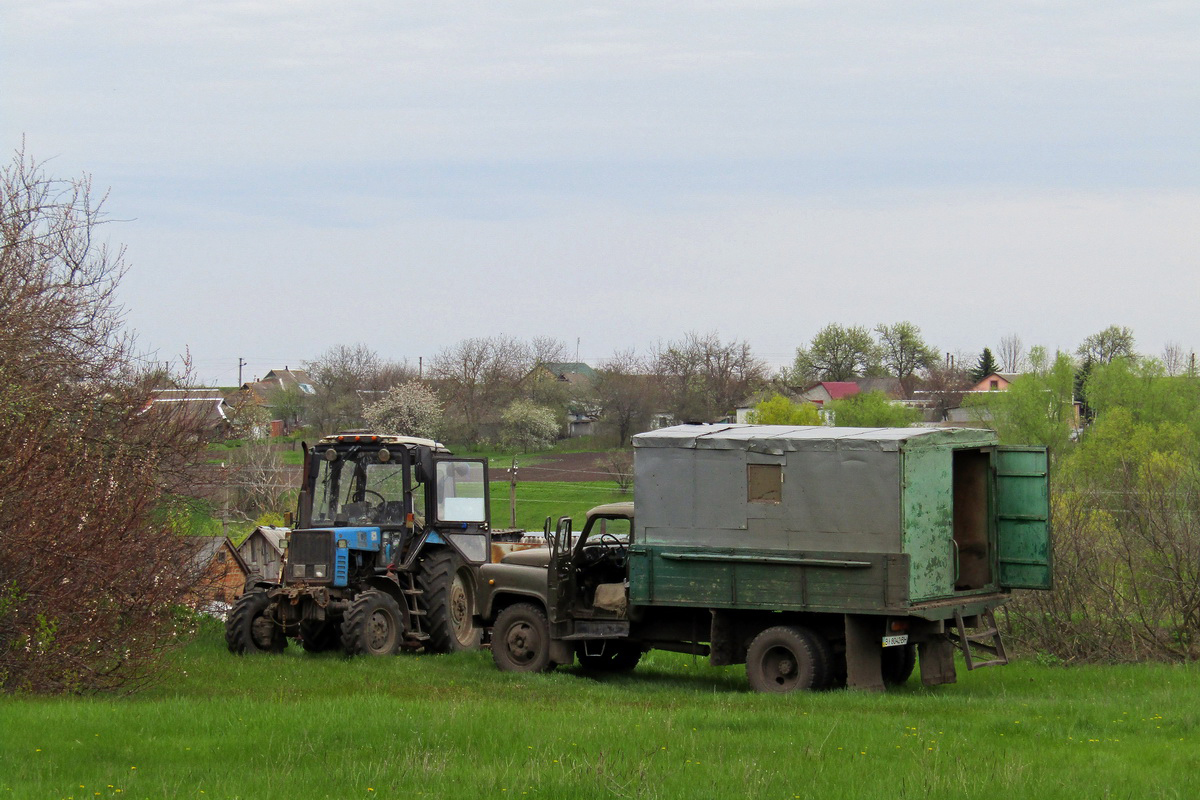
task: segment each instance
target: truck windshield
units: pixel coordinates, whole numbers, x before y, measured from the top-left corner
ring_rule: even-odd
[[[344,454],[335,461],[321,460],[314,490],[312,524],[323,526],[402,524],[405,516],[403,466],[397,462],[379,463],[374,452]]]

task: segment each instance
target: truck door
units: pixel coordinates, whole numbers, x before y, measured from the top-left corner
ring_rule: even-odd
[[[1051,589],[1052,581],[1048,479],[1048,459],[1045,447],[997,447],[995,465],[995,511],[1000,585],[1006,588]]]
[[[549,620],[552,624],[567,622],[571,617],[571,603],[575,590],[574,549],[572,539],[572,518],[563,517],[558,520],[557,528],[548,538],[547,542],[550,552],[547,601]]]

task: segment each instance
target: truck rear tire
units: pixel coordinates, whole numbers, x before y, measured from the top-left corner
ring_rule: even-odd
[[[576,655],[580,665],[585,671],[602,672],[629,672],[636,668],[642,656],[643,652],[639,644],[626,641],[609,640],[601,642],[603,648],[599,654],[589,654],[582,643],[576,648]],[[596,643],[591,646],[596,650]]]
[[[775,626],[765,630],[753,639],[747,651],[746,671],[751,688],[761,692],[786,693],[823,687],[827,681],[828,666],[824,661],[817,635],[809,629],[797,626]]]
[[[225,625],[225,637],[229,651],[239,655],[250,653],[281,653],[287,645],[287,638],[282,628],[273,621],[269,613],[272,602],[265,591],[255,590],[243,594],[237,601],[227,617]]]
[[[907,682],[914,670],[916,662],[916,644],[908,644],[907,645],[884,648],[881,657],[881,669],[883,682],[888,686],[899,686]]]
[[[516,603],[505,608],[498,616],[493,630],[492,643],[493,659],[499,670],[513,672],[543,672],[552,670],[556,665],[550,658],[550,632],[546,615],[539,607],[526,603]]]
[[[393,597],[379,590],[369,590],[359,594],[353,601],[346,613],[341,626],[342,645],[348,655],[392,655],[398,652],[402,643],[404,626],[399,605]]]
[[[481,629],[473,625],[474,603],[474,578],[470,570],[450,548],[438,548],[423,556],[417,580],[422,592],[418,604],[425,610],[429,636],[425,649],[438,653],[446,653],[477,649],[481,639]]]

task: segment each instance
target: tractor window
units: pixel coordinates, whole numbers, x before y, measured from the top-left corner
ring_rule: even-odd
[[[437,512],[439,520],[451,522],[487,522],[486,487],[483,464],[478,462],[465,462],[443,461],[437,463],[436,469],[437,491]]]

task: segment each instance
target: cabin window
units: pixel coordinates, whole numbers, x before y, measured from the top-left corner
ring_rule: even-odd
[[[752,464],[747,466],[747,498],[749,503],[776,504],[781,504],[783,478],[782,465],[768,465]]]

